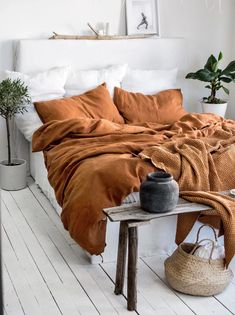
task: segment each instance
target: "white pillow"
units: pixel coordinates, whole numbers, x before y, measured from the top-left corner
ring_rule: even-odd
[[[23,114],[16,114],[15,117],[15,121],[16,125],[21,132],[27,140],[31,142],[32,140],[33,133],[40,127],[41,127],[43,123],[42,122],[39,117],[35,109],[33,104],[32,104],[28,106],[27,107],[27,112],[26,112]]]
[[[83,70],[71,71],[68,77],[66,84],[65,83],[66,96],[79,95],[97,87],[99,85],[105,82],[110,93],[113,96],[115,86],[121,87],[121,82],[126,73],[127,69],[127,64],[122,65],[116,65],[106,68],[98,70]]]
[[[52,68],[48,70],[32,74],[26,74],[18,72],[10,71],[5,71],[3,79],[8,78],[13,80],[18,78],[22,80],[28,87],[29,95],[31,96],[32,102],[40,101],[44,101],[63,97],[65,93],[64,86],[67,79],[68,74],[70,71],[70,66]],[[42,123],[35,109],[33,104],[29,104],[31,105],[27,105],[27,111],[23,114],[19,114],[15,115],[15,122],[18,128],[23,134],[28,141],[31,141],[33,133],[42,125]]]
[[[67,79],[68,74],[70,70],[70,66],[66,66],[64,67],[58,67],[54,68],[44,71],[32,74],[26,74],[18,72],[10,71],[5,71],[6,77],[13,80],[18,78],[22,80],[28,87],[29,94],[32,98],[32,102],[47,100],[63,97],[65,93],[64,86]]]
[[[152,95],[157,93],[163,90],[171,89],[172,88],[176,88],[176,82],[178,69],[166,70],[151,70],[127,69],[127,73],[122,82],[122,88],[127,91],[137,93],[142,93],[148,95]]]

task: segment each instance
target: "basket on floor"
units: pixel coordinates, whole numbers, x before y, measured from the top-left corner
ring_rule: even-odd
[[[204,225],[199,228],[197,235],[196,243],[184,243],[180,244],[173,254],[165,260],[165,269],[166,279],[172,288],[180,292],[192,295],[201,296],[212,296],[221,293],[229,284],[233,277],[233,274],[231,270],[226,268],[224,259],[211,259],[214,248],[214,242],[210,240],[213,244],[209,259],[206,259],[192,255],[195,251],[205,239],[199,241],[199,235],[202,228],[208,225]],[[217,240],[216,232],[213,227],[209,226],[213,229],[216,242]]]

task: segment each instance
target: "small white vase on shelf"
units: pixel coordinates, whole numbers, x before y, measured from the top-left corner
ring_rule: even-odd
[[[206,103],[202,101],[201,104],[203,113],[212,113],[221,116],[221,117],[225,117],[226,112],[227,108],[227,102],[219,104]]]

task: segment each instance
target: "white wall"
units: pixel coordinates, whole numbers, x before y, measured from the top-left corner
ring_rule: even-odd
[[[111,32],[115,34],[125,34],[125,8],[123,0],[72,0],[68,1],[64,0],[10,0],[6,1],[0,0],[0,70],[12,68],[12,62],[13,58],[12,47],[13,40],[24,38],[48,38],[54,30],[59,33],[69,33],[74,34],[88,32],[86,25],[88,21],[93,24],[103,22],[110,22],[111,28]],[[189,55],[189,70],[197,70],[197,68],[202,66],[210,53],[218,53],[221,49],[226,57],[225,63],[229,61],[235,53],[235,46],[232,45],[232,39],[234,36],[234,24],[233,19],[235,11],[235,0],[159,0],[160,4],[161,32],[162,37],[183,37],[187,39]],[[203,84],[193,81],[188,81],[190,101],[189,109],[193,110],[197,110],[197,100],[201,98],[204,94]],[[0,160],[6,157],[5,127],[0,119]],[[228,114],[235,119],[235,107],[230,106]],[[235,102],[235,92],[232,96]]]
[[[197,70],[204,65],[207,58],[211,53],[218,54],[220,50],[224,53],[224,60],[221,66],[225,66],[232,58],[232,41],[234,37],[234,16],[235,0],[162,0],[160,3],[162,32],[162,36],[177,36],[186,38],[188,43],[189,70]],[[209,90],[204,90],[204,83],[191,80],[187,80],[189,89],[190,107],[193,111],[197,109],[197,100],[204,96],[206,96]],[[228,108],[228,114],[235,118],[235,108]]]

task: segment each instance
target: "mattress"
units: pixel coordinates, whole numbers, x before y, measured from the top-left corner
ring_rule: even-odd
[[[49,182],[47,176],[47,171],[45,166],[43,154],[42,152],[38,152],[34,153],[32,151],[32,143],[30,143],[30,171],[31,175],[34,179],[36,184],[37,184],[48,199],[58,214],[60,215],[62,210],[58,203],[57,203],[54,191]],[[139,192],[135,192],[131,193],[124,199],[123,204],[127,204],[140,201],[139,200]]]

